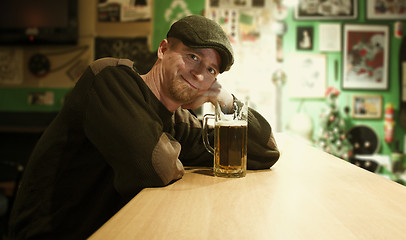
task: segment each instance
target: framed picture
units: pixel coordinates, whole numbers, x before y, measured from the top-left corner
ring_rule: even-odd
[[[326,55],[320,54],[312,54],[293,54],[289,61],[291,66],[295,66],[289,73],[291,81],[289,81],[289,89],[290,97],[295,98],[321,98],[325,97],[326,87]]]
[[[317,1],[311,0],[298,0],[298,3],[295,9],[295,18],[298,20],[322,20],[345,19],[357,19],[358,15],[358,0],[335,1],[327,0],[321,0]]]
[[[297,38],[296,43],[298,51],[299,50],[312,50],[313,48],[313,27],[297,27]]]
[[[329,23],[327,24],[319,24],[319,36],[318,40],[319,46],[319,51],[326,52],[332,52],[336,51],[337,52],[341,51],[342,44],[341,43],[341,24],[339,23]]]
[[[343,89],[377,90],[386,90],[388,87],[388,65],[389,43],[389,27],[385,25],[345,24],[343,32],[343,44],[342,85]]]
[[[381,118],[382,116],[382,99],[381,95],[354,95],[352,101],[352,117],[355,118],[374,119]]]
[[[383,19],[402,20],[406,19],[406,1],[404,0],[370,0],[366,1],[367,6],[366,15],[367,19]]]

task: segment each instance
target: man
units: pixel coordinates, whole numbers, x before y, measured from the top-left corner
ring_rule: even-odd
[[[233,55],[231,46],[226,35],[217,23],[201,16],[189,16],[173,24],[165,39],[161,43],[157,52],[158,59],[148,74],[139,76],[130,60],[107,58],[98,60],[92,63],[77,83],[59,114],[44,133],[33,152],[26,169],[12,213],[10,231],[12,239],[82,239],[89,236],[111,217],[143,188],[164,186],[182,177],[184,172],[183,165],[195,165],[212,166],[213,158],[206,150],[202,142],[200,121],[186,109],[199,107],[205,102],[218,102],[224,107],[232,106],[234,99],[216,80],[217,75],[229,69],[233,62]],[[248,169],[262,169],[269,168],[277,161],[279,154],[269,125],[261,115],[250,108],[249,119]]]

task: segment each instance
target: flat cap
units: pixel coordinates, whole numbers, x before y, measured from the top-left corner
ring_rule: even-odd
[[[180,40],[187,46],[193,48],[212,48],[216,50],[219,54],[221,58],[220,73],[228,71],[234,62],[233,53],[232,47],[227,35],[219,24],[214,21],[203,16],[197,15],[190,15],[179,20],[173,24],[167,34],[167,38],[172,37],[176,38]]]

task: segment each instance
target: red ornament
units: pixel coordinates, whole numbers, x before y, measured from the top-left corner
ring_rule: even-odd
[[[335,89],[337,88],[332,87],[328,87],[328,89],[326,91],[325,95],[327,96],[331,94],[336,96],[337,98],[340,93],[339,90]]]

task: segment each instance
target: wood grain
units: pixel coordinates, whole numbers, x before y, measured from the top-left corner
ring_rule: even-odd
[[[281,152],[281,158],[271,170],[249,171],[245,178],[232,179],[212,177],[208,169],[189,169],[182,179],[169,186],[162,188],[149,188],[142,191],[95,233],[89,239],[347,239],[403,239],[406,235],[406,187],[362,169],[283,134],[278,134],[277,139]]]

